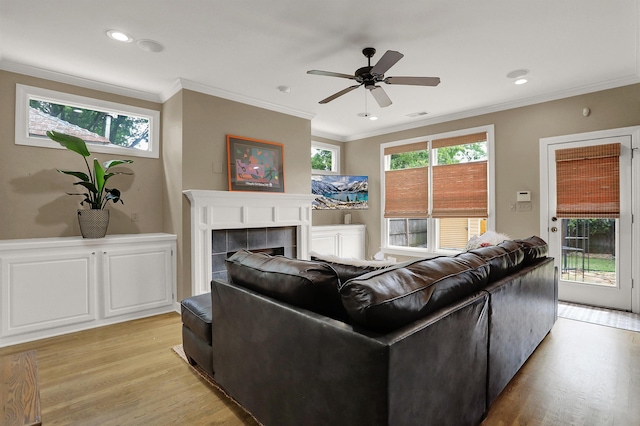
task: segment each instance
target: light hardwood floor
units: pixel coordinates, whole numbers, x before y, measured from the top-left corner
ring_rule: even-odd
[[[201,379],[170,349],[181,342],[179,315],[172,313],[20,345],[0,349],[0,355],[33,349],[37,350],[43,425],[255,425],[254,421],[235,405]],[[502,425],[640,425],[640,334],[561,318],[549,335],[494,404],[482,426]],[[416,420],[416,425],[429,425],[428,419]]]

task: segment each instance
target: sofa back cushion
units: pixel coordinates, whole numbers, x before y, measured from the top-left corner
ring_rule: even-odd
[[[480,289],[486,285],[489,275],[489,265],[480,257],[473,253],[462,253],[454,257],[441,257],[401,264],[367,274],[350,280],[340,286],[340,292],[344,306],[353,320],[366,327],[376,331],[385,332],[407,324]]]
[[[281,256],[272,256],[262,253],[254,253],[244,250],[235,253],[225,261],[230,282],[287,303],[344,321],[347,317],[338,292],[338,275],[328,264],[324,263],[299,259],[293,259]]]
[[[524,257],[523,264],[527,265],[533,262],[538,259],[546,257],[548,253],[548,245],[544,240],[537,236],[533,236],[526,239],[513,240],[523,249]]]
[[[524,253],[520,245],[514,241],[506,240],[494,246],[488,246],[470,250],[470,252],[479,256],[485,260],[489,265],[489,281],[496,281],[521,268],[524,257]]]

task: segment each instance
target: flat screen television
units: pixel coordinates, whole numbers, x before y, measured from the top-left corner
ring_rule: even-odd
[[[313,209],[324,210],[322,209],[333,210],[362,209],[368,209],[368,176],[342,175],[312,175],[312,194],[317,196],[313,203]]]

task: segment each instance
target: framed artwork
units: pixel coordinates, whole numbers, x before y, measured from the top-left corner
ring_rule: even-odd
[[[227,134],[228,171],[229,191],[238,191],[284,192],[284,175],[283,152],[284,148],[282,144],[247,138]]]
[[[312,204],[312,209],[336,209],[340,210],[353,209],[368,209],[368,176],[334,175],[312,175],[312,192],[316,197]]]

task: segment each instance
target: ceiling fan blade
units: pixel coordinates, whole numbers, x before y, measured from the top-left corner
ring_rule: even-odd
[[[385,83],[389,84],[410,85],[433,86],[437,86],[440,82],[440,77],[388,77],[384,79]]]
[[[381,108],[383,108],[391,105],[393,103],[392,102],[384,90],[379,86],[374,86],[373,88],[369,89],[371,93]]]
[[[310,70],[306,72],[309,74],[327,76],[343,78],[351,79],[355,79],[355,77],[356,76],[347,74],[331,72],[319,70]]]
[[[371,74],[378,75],[382,75],[389,69],[399,61],[404,55],[399,52],[395,51],[388,50],[380,59],[377,63],[371,70]]]
[[[359,83],[358,85],[354,85],[340,91],[324,99],[319,102],[321,104],[325,104],[349,92],[361,86],[360,85]]]

